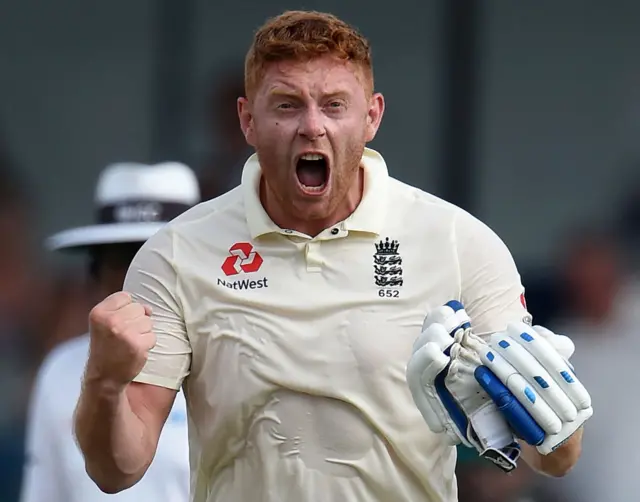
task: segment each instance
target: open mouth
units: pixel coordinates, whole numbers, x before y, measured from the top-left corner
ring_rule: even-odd
[[[321,194],[326,190],[329,176],[329,167],[326,158],[321,154],[305,154],[300,157],[296,164],[296,173],[298,181],[303,191],[308,194],[317,195]]]

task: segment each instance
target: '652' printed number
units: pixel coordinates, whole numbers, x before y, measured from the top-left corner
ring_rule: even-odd
[[[391,289],[379,289],[378,293],[379,297],[390,298],[399,298],[399,290]]]

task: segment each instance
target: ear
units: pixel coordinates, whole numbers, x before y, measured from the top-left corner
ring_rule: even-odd
[[[255,148],[255,136],[253,116],[251,112],[251,104],[248,99],[244,97],[240,97],[237,101],[237,107],[240,125],[242,131],[248,144]]]
[[[380,93],[374,93],[370,99],[369,107],[367,115],[367,125],[365,139],[366,143],[372,141],[375,137],[383,117],[385,106],[384,96]]]

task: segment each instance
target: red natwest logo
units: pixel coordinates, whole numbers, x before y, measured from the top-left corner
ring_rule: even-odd
[[[255,251],[250,243],[243,242],[245,243],[235,243],[229,250],[230,256],[227,257],[223,263],[222,267],[222,271],[228,276],[236,275],[242,272],[249,273],[257,272],[263,263],[263,259],[260,254]]]

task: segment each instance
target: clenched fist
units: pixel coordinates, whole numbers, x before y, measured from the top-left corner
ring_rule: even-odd
[[[118,292],[109,296],[93,308],[89,316],[90,324],[90,354],[87,369],[87,374],[98,380],[110,383],[117,387],[126,385],[132,381],[143,368],[147,359],[149,350],[155,345],[156,339],[152,330],[151,309],[147,306],[134,302],[129,294],[125,292]]]

